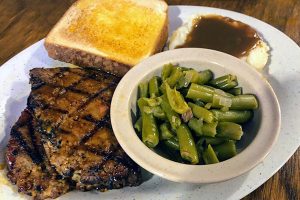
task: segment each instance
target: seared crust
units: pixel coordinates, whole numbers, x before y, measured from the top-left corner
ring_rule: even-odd
[[[124,76],[126,72],[130,69],[130,66],[102,57],[98,55],[95,55],[91,53],[88,53],[82,50],[79,50],[66,47],[51,43],[46,42],[45,43],[45,47],[48,52],[49,57],[53,58],[54,59],[73,64],[82,67],[91,67],[98,68],[102,70],[113,74],[119,76]]]
[[[11,182],[17,185],[18,191],[32,196],[36,199],[55,198],[73,189],[85,191],[95,189],[102,191],[129,186],[138,186],[141,182],[141,174],[140,167],[129,158],[118,143],[113,133],[110,123],[109,112],[111,97],[120,78],[93,68],[86,69],[78,68],[35,68],[30,71],[31,92],[27,104],[27,108],[13,127],[11,131],[11,136],[6,153],[6,158],[8,165],[8,176]]]
[[[26,110],[22,112],[20,117],[12,129],[11,133],[11,137],[8,144],[6,154],[6,158],[8,165],[8,177],[12,183],[17,185],[19,192],[32,196],[35,200],[50,198],[55,198],[69,191],[70,185],[50,166],[46,158],[44,157],[37,144],[39,140],[38,135],[31,130],[34,122],[30,113]]]

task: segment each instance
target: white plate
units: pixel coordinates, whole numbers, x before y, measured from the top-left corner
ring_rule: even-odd
[[[84,193],[73,191],[59,198],[60,200],[67,199],[105,199],[153,199],[157,200],[162,199],[214,199],[239,199],[245,196],[257,188],[273,175],[290,157],[296,150],[300,143],[300,114],[299,110],[300,90],[300,50],[299,46],[281,32],[267,24],[251,17],[230,11],[212,8],[202,7],[180,6],[169,6],[170,22],[170,33],[191,15],[200,13],[201,14],[215,13],[235,19],[246,23],[250,25],[260,32],[271,48],[271,61],[269,64],[269,73],[265,76],[271,84],[277,95],[281,106],[282,116],[282,121],[281,132],[277,142],[270,153],[263,162],[248,173],[231,180],[220,183],[206,185],[184,184],[175,183],[164,180],[156,176],[151,177],[139,187],[121,189],[103,193],[93,191]],[[0,150],[1,158],[0,163],[3,162],[4,149],[7,142],[9,132],[11,127],[25,107],[27,97],[30,91],[30,87],[28,83],[29,78],[28,73],[31,68],[38,67],[67,66],[69,65],[55,61],[48,57],[43,45],[43,41],[40,41],[18,54],[3,65],[0,69],[0,83],[1,87],[0,94]],[[18,199],[29,198],[16,192],[16,188],[10,185],[5,177],[5,172],[0,169],[0,199]]]

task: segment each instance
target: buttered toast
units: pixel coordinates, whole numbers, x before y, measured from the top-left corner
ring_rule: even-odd
[[[73,4],[51,31],[46,38],[45,42],[45,46],[49,56],[55,59],[84,67],[96,67],[108,72],[121,76],[125,74],[129,69],[144,59],[157,52],[161,51],[167,39],[168,33],[168,27],[167,4],[161,0],[154,0],[150,1],[146,0],[80,0]]]

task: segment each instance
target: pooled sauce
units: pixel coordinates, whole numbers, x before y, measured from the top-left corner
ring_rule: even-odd
[[[232,55],[238,57],[245,55],[252,49],[260,38],[255,30],[249,26],[241,22],[225,17],[212,15],[210,16],[204,16],[195,20],[191,32],[188,34],[184,44],[177,47],[178,48],[189,47],[206,48],[221,51]]]

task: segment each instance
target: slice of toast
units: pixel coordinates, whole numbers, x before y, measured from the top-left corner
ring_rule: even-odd
[[[155,53],[161,51],[167,39],[168,33],[168,27],[167,4],[161,0],[80,0],[73,4],[51,31],[46,38],[45,42],[45,46],[49,56],[55,59],[84,67],[86,66],[99,68],[105,71],[121,76],[125,74],[129,69],[144,59]]]

